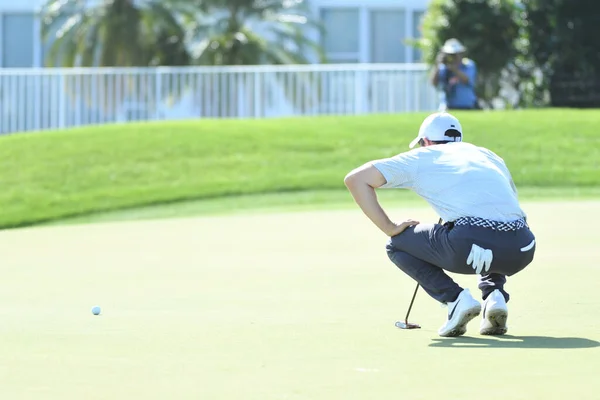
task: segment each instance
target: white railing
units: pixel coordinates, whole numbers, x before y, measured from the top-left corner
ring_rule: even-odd
[[[312,65],[225,67],[37,69],[0,69],[0,133],[5,133],[64,128],[83,125],[133,121],[204,118],[258,118],[309,115],[351,115],[371,113],[398,113],[435,110],[437,106],[436,92],[427,81],[427,67],[422,64],[352,64],[348,65]]]

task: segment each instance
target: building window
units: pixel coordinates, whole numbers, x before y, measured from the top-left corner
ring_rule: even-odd
[[[343,6],[339,7],[331,5],[320,8],[320,15],[325,31],[321,38],[323,48],[330,63],[364,62],[369,63],[391,63],[422,62],[422,53],[407,42],[407,39],[417,39],[422,37],[421,28],[421,21],[427,5],[426,1],[416,0],[405,0],[406,7],[396,6],[383,7],[377,6],[361,6],[353,7]]]
[[[34,62],[33,58],[34,46],[34,17],[33,13],[7,13],[2,15],[2,67],[7,68],[13,68],[32,67]]]
[[[329,63],[355,63],[359,62],[360,54],[360,35],[359,12],[359,8],[323,8],[321,11],[321,20],[325,28],[325,32],[322,39],[322,45]]]
[[[371,51],[371,62],[378,63],[402,63],[406,61],[405,53],[406,47],[405,41],[406,35],[405,11],[400,9],[377,9],[370,12],[371,19],[370,23],[371,27],[370,37]]]

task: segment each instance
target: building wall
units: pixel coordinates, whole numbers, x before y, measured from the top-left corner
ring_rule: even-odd
[[[15,11],[27,11],[32,12],[39,8],[44,2],[44,0],[0,0],[0,12]]]
[[[0,67],[9,68],[35,67],[41,65],[41,36],[39,20],[36,17],[36,11],[42,2],[41,0],[0,0]]]

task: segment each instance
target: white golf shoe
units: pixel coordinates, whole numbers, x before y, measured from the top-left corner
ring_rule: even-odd
[[[480,329],[480,334],[485,335],[504,335],[507,331],[507,320],[508,314],[507,305],[504,297],[499,290],[494,290],[486,299],[484,303],[483,314]]]
[[[448,318],[446,323],[438,330],[438,334],[443,337],[451,337],[460,336],[466,333],[466,324],[476,317],[481,313],[481,304],[474,298],[473,298],[468,289],[463,289],[463,290],[455,301],[447,303],[448,309]]]

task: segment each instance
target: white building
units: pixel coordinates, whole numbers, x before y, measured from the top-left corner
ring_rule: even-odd
[[[311,0],[311,6],[314,10],[315,15],[319,16],[327,30],[327,36],[320,38],[330,62],[343,63],[408,63],[421,61],[417,50],[403,43],[406,39],[419,37],[419,22],[430,0]],[[41,37],[40,22],[35,13],[44,2],[43,0],[0,0],[0,68],[43,67],[44,47]]]

